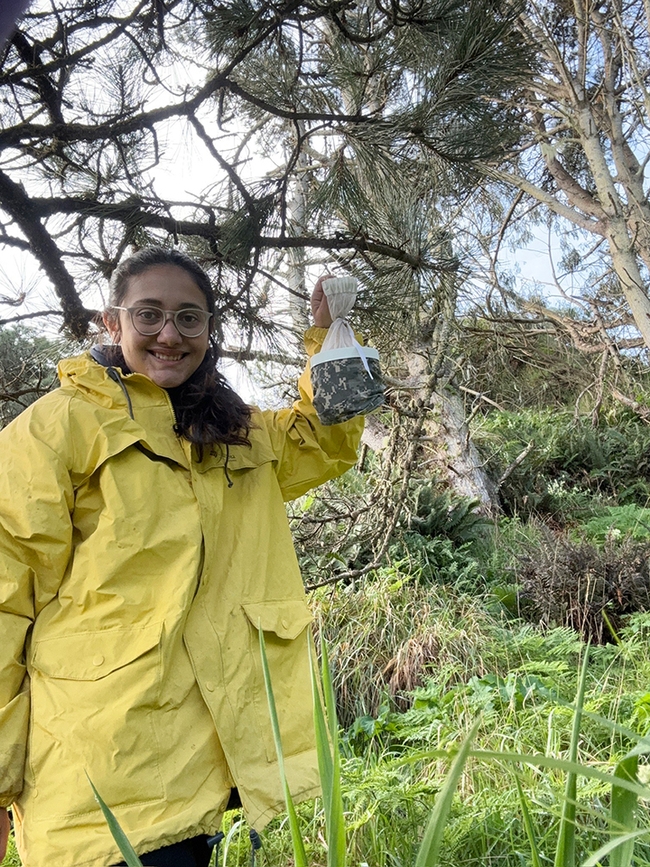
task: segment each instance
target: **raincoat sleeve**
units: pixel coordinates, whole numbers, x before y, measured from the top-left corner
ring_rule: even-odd
[[[0,807],[9,806],[22,791],[29,716],[29,679],[26,673],[26,642],[35,616],[56,595],[70,555],[72,539],[71,513],[73,496],[66,451],[68,447],[59,410],[67,414],[67,408],[52,394],[39,401],[0,432]]]
[[[309,363],[298,381],[300,398],[290,408],[276,412],[264,412],[265,420],[278,461],[277,474],[284,500],[290,500],[302,495],[310,489],[342,474],[354,465],[357,459],[357,451],[364,425],[364,418],[360,416],[343,423],[329,426],[321,425],[314,407]],[[305,344],[309,357],[319,351],[327,332],[325,328],[313,327],[305,331]]]

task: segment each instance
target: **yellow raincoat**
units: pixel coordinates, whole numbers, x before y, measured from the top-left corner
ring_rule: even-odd
[[[291,410],[253,413],[252,447],[238,446],[221,449],[197,463],[188,444],[173,434],[173,408],[166,392],[140,373],[122,378],[132,403],[132,420],[122,388],[87,354],[60,363],[61,387],[29,408],[0,434],[0,806],[13,805],[18,846],[25,867],[104,867],[122,860],[92,795],[87,773],[141,854],[195,835],[216,833],[232,786],[237,785],[249,824],[260,829],[284,807],[259,657],[258,623],[264,630],[281,725],[287,774],[296,799],[314,796],[319,790],[313,734],[307,636],[310,619],[283,503],[344,472],[354,463],[363,420],[321,427],[313,408],[308,373],[300,378],[301,397]],[[316,352],[326,331],[312,327],[305,336],[308,350]]]

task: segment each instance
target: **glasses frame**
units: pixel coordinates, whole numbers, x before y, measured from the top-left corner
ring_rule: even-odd
[[[129,315],[131,323],[136,332],[142,336],[155,336],[161,333],[169,319],[171,318],[178,333],[183,337],[190,339],[202,336],[209,326],[213,313],[198,308],[190,307],[181,308],[175,311],[171,310],[165,310],[152,305],[145,305],[131,307],[115,306],[111,309],[127,312]],[[140,310],[154,310],[163,314],[163,320],[160,326],[156,331],[148,332],[143,332],[139,329],[134,320],[134,312]],[[188,309],[205,317],[204,325],[200,332],[193,334],[186,334],[181,328],[178,323],[177,316],[188,311]]]

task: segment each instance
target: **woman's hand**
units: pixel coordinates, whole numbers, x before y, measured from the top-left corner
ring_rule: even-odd
[[[10,822],[8,812],[6,808],[0,808],[0,864],[4,859],[7,848],[10,831]]]
[[[333,321],[330,312],[328,302],[322,287],[322,283],[334,275],[326,274],[319,278],[316,284],[311,297],[311,308],[315,326],[323,328],[329,328]]]

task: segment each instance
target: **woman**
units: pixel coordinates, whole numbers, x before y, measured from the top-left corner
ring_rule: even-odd
[[[207,836],[215,833],[235,786],[250,824],[259,830],[284,807],[258,652],[258,626],[264,630],[283,736],[286,772],[295,798],[309,798],[318,792],[309,680],[307,606],[283,504],[353,465],[362,424],[361,420],[324,428],[313,411],[308,372],[299,380],[300,398],[291,409],[267,413],[248,408],[215,370],[214,302],[208,278],[196,263],[179,252],[149,247],[116,268],[104,321],[114,345],[60,363],[61,388],[36,402],[0,434],[0,807],[13,806],[18,847],[25,867],[109,867],[120,859],[93,797],[88,777],[114,811],[145,863],[189,867],[208,864]],[[317,352],[331,320],[319,280],[311,300],[315,326],[305,333],[308,352]],[[6,844],[7,818],[2,810],[0,828]]]

